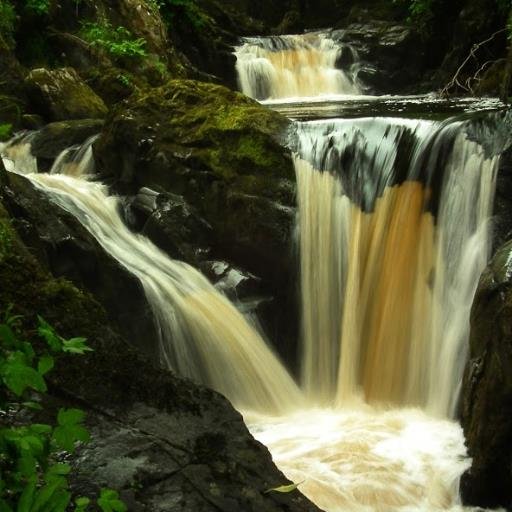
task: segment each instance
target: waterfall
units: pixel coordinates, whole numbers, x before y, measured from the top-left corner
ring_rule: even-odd
[[[228,300],[212,286],[206,278],[191,266],[171,259],[146,238],[130,231],[121,219],[119,198],[109,195],[106,185],[92,181],[93,177],[86,173],[92,170],[92,137],[82,147],[65,150],[56,160],[50,174],[36,174],[37,165],[30,153],[30,135],[0,147],[0,151],[7,170],[24,174],[37,187],[46,193],[54,203],[70,213],[94,236],[106,252],[140,280],[153,313],[160,337],[161,361],[178,374],[214,388],[229,397],[237,407],[276,413],[296,408],[301,404],[301,392],[267,344]]]
[[[298,154],[295,159],[298,187],[302,313],[303,363],[302,377],[306,392],[318,403],[343,405],[360,396],[367,402],[420,406],[440,416],[453,416],[464,365],[469,328],[469,311],[480,273],[485,266],[489,252],[488,225],[491,210],[498,157],[486,158],[482,147],[466,138],[462,122],[440,123],[399,119],[365,118],[354,120],[316,121],[297,124]]]
[[[335,42],[324,32],[312,32],[302,35],[275,36],[263,38],[244,38],[242,43],[235,51],[237,71],[242,92],[251,97],[260,100],[295,97],[308,97],[328,95],[355,95],[362,94],[357,80],[357,53],[350,46]],[[356,62],[344,70],[339,69],[337,65],[342,53],[350,53],[351,61]]]
[[[160,359],[169,369],[221,391],[241,410],[252,434],[269,448],[277,465],[314,502],[328,512],[462,511],[457,494],[460,475],[470,467],[460,426],[452,420],[467,344],[469,311],[476,284],[488,254],[488,224],[498,158],[485,155],[482,147],[467,137],[467,121],[438,122],[389,118],[297,122],[295,135],[300,266],[302,341],[302,385],[300,390],[268,346],[247,321],[199,272],[183,262],[172,260],[146,238],[130,231],[121,219],[119,199],[93,178],[92,137],[82,146],[69,148],[58,156],[49,174],[37,174],[37,165],[29,150],[32,134],[21,135],[0,149],[7,170],[24,174],[55,203],[76,217],[110,255],[141,281],[160,335]]]

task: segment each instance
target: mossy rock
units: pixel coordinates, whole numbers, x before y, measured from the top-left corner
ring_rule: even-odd
[[[73,68],[63,68],[52,70],[41,68],[32,70],[25,80],[28,95],[35,112],[39,113],[50,121],[57,121],[75,119],[103,118],[106,114],[108,109],[103,101],[79,76]]]
[[[288,265],[286,261],[294,215],[294,171],[289,152],[282,146],[290,121],[241,94],[221,86],[189,80],[171,80],[165,86],[139,92],[118,106],[108,119],[101,137],[93,147],[102,177],[114,182],[114,187],[123,194],[134,194],[143,186],[182,195],[214,229],[219,258],[229,259],[258,275],[273,276]],[[234,219],[233,197],[243,197],[247,207],[238,209]],[[260,207],[262,200],[268,206],[266,215]],[[279,252],[279,256],[272,254],[271,247]]]

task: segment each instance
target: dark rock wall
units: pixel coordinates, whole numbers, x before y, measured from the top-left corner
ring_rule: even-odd
[[[512,503],[512,279],[512,242],[508,242],[498,250],[491,263],[482,276],[475,298],[471,315],[470,358],[465,371],[462,399],[462,423],[467,442],[469,453],[473,460],[471,469],[464,475],[461,488],[464,502],[469,505],[488,507],[510,507]]]

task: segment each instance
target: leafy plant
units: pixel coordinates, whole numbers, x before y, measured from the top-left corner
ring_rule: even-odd
[[[50,9],[50,0],[25,0],[25,8],[27,11],[39,16],[42,16],[48,14]]]
[[[87,442],[90,434],[83,425],[85,413],[77,408],[62,409],[58,411],[56,425],[28,422],[0,429],[0,512],[63,512],[68,509],[72,498],[68,483],[71,466],[60,461],[63,455],[74,452],[77,442]],[[39,317],[37,332],[48,348],[38,355],[32,344],[20,337],[18,325],[20,317],[13,316],[9,310],[0,326],[0,411],[14,419],[20,411],[25,416],[29,409],[41,409],[39,395],[47,390],[46,376],[54,367],[54,356],[60,353],[82,354],[92,350],[86,344],[86,340],[81,337],[66,339],[57,334],[43,318]],[[115,491],[102,490],[97,502],[102,512],[126,512],[126,507]],[[74,500],[74,512],[85,512],[91,500],[85,497],[79,497]]]
[[[145,48],[146,42],[143,38],[134,38],[130,31],[126,28],[122,26],[114,27],[107,21],[103,21],[99,23],[95,22],[89,22],[83,23],[80,32],[81,37],[90,44],[98,47],[106,51],[110,56],[115,58],[126,57],[146,57],[146,52]]]

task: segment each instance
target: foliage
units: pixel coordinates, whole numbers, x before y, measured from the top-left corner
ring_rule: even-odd
[[[283,485],[271,488],[264,491],[265,495],[267,493],[275,492],[282,493],[289,493],[297,489],[299,485],[300,485],[306,480],[302,480],[301,482],[289,484],[290,485]]]
[[[114,27],[106,20],[101,22],[89,22],[83,23],[80,33],[82,38],[90,44],[105,50],[112,58],[129,57],[146,57],[146,52],[145,47],[146,41],[142,38],[134,38],[129,30],[122,26]]]
[[[0,141],[10,138],[12,131],[13,126],[9,123],[0,123]]]
[[[496,2],[499,12],[506,14],[512,7],[512,0],[496,0]]]
[[[25,9],[29,12],[39,16],[42,16],[48,14],[50,9],[50,0],[25,0]]]
[[[153,0],[159,9],[164,19],[169,27],[172,28],[184,22],[196,29],[201,29],[212,23],[212,19],[198,6],[195,0]]]
[[[123,73],[119,73],[116,77],[117,80],[124,86],[128,88],[132,86],[130,78],[125,74]]]
[[[15,26],[16,14],[13,6],[9,0],[0,0],[0,38],[5,39],[7,43],[11,44],[12,40],[12,35],[14,31]]]
[[[57,425],[28,422],[0,429],[0,512],[7,512],[64,512],[71,503],[71,493],[69,489],[68,476],[71,471],[70,465],[60,461],[66,453],[73,453],[77,442],[87,442],[90,434],[83,425],[85,413],[77,408],[62,409],[57,413]],[[47,390],[46,376],[54,367],[56,355],[60,353],[82,354],[91,350],[82,337],[66,339],[58,335],[43,318],[38,317],[37,333],[47,346],[41,353],[36,353],[34,347],[19,334],[19,317],[12,316],[9,310],[0,326],[0,409],[2,414],[14,419],[19,415],[25,418],[29,409],[41,409],[40,394]],[[116,491],[102,490],[97,502],[102,512],[126,512],[126,506],[119,500]],[[89,498],[79,497],[74,500],[73,511],[85,512],[90,502]]]

